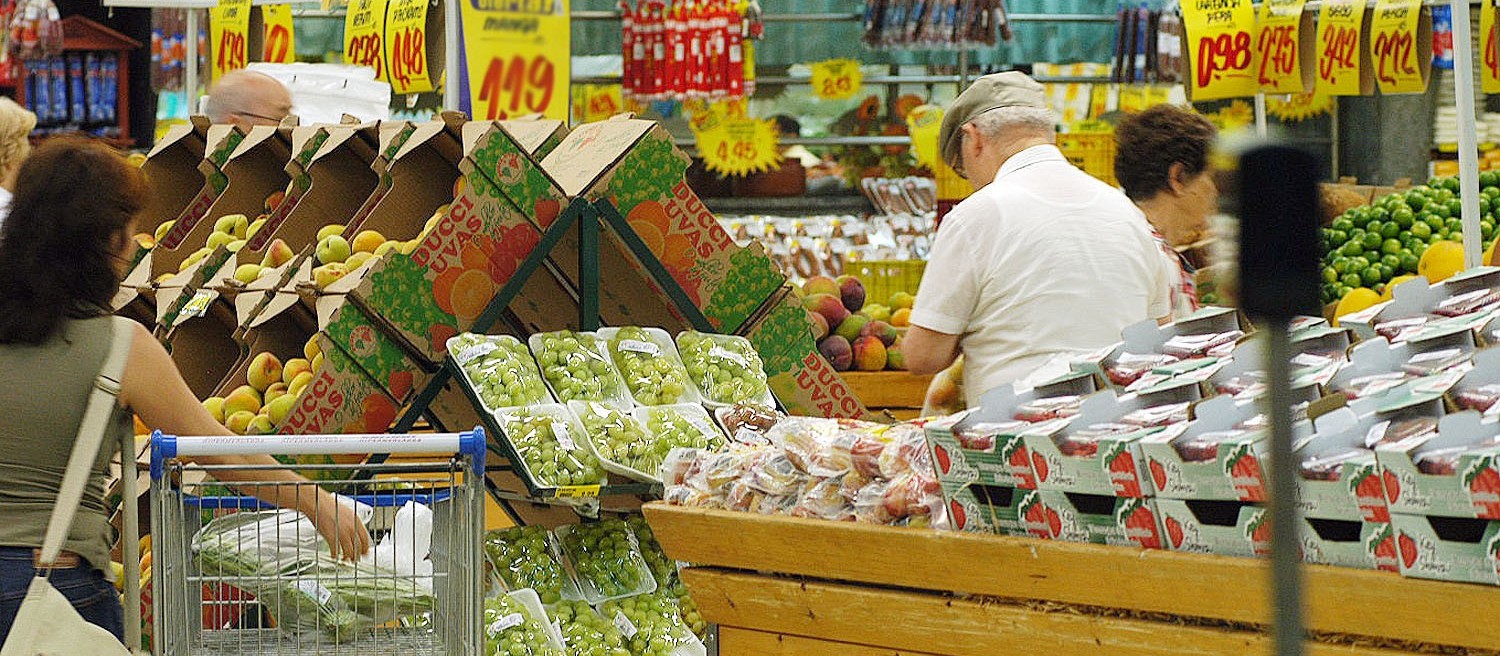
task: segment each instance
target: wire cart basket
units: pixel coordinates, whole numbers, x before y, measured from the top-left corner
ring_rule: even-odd
[[[286,656],[308,654],[335,656],[469,656],[483,651],[480,615],[483,592],[484,434],[479,430],[463,434],[222,437],[176,437],[154,434],[151,449],[151,515],[153,531],[153,625],[156,655],[162,656]],[[260,498],[289,492],[299,500],[320,488],[355,502],[372,535],[372,552],[357,563],[336,561],[310,521],[296,510],[278,510]],[[424,454],[423,462],[377,464],[195,465],[179,459],[207,456],[269,455],[294,456],[362,453]],[[375,472],[377,481],[234,483],[230,487],[183,473],[199,472],[213,479],[237,471],[357,469]]]

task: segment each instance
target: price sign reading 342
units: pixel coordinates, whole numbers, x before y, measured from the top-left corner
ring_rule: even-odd
[[[1421,58],[1424,54],[1430,60],[1430,34],[1426,38],[1426,44],[1419,43],[1418,27],[1421,19],[1421,0],[1377,0],[1371,24],[1370,54],[1373,63],[1376,81],[1383,94],[1420,93],[1426,89]]]
[[[1249,0],[1188,0],[1183,3],[1184,21],[1187,35],[1190,76],[1188,91],[1192,100],[1208,100],[1221,98],[1254,96],[1259,89],[1255,52],[1252,46],[1252,32],[1255,27],[1254,10]]]
[[[1364,92],[1364,80],[1362,54],[1360,43],[1365,13],[1363,0],[1325,0],[1321,6],[1317,25],[1317,48],[1316,91],[1330,95],[1359,95]]]

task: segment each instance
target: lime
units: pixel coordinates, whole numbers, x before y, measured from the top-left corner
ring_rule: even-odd
[[[1349,287],[1356,287],[1363,286],[1363,275],[1353,272],[1346,274],[1341,278],[1343,284]]]
[[[1398,253],[1402,250],[1403,246],[1401,242],[1393,237],[1383,240],[1381,249],[1384,254],[1394,254]]]
[[[1419,257],[1409,250],[1400,255],[1400,269],[1407,273],[1416,273],[1419,262]]]
[[[1478,206],[1482,214],[1490,214],[1493,207],[1491,200],[1488,197],[1481,195],[1478,201]]]
[[[1400,230],[1395,238],[1403,242],[1410,240],[1412,236],[1412,232],[1409,230]]]
[[[1458,218],[1449,218],[1446,222],[1445,226],[1450,234],[1462,234],[1462,221]]]
[[[1427,225],[1434,231],[1440,230],[1446,225],[1446,218],[1433,215],[1424,217],[1424,219]]]
[[[1327,266],[1322,268],[1322,278],[1325,283],[1336,283],[1340,276],[1337,270],[1330,266]]]
[[[1375,206],[1364,209],[1370,220],[1377,220],[1384,221],[1391,217],[1391,210],[1382,206]]]
[[[1347,218],[1339,218],[1332,222],[1330,228],[1333,230],[1340,230],[1347,231],[1353,229],[1353,221]]]
[[[1336,289],[1336,296],[1340,299],[1346,296],[1352,291],[1353,287],[1348,285],[1344,285],[1340,284]]]
[[[1484,171],[1479,175],[1480,185],[1483,187],[1490,188],[1500,186],[1500,174],[1495,171]]]
[[[1409,208],[1403,207],[1390,213],[1391,219],[1395,221],[1403,227],[1408,227],[1415,221],[1415,213]]]
[[[1350,237],[1348,232],[1340,230],[1333,230],[1329,232],[1328,241],[1332,244],[1337,245],[1341,245],[1349,241]]]
[[[1357,256],[1350,258],[1349,263],[1347,268],[1349,272],[1357,273],[1370,266],[1371,262],[1366,256]]]
[[[1347,272],[1351,262],[1351,258],[1341,256],[1334,258],[1330,266],[1330,267],[1340,276]]]
[[[1369,271],[1378,269],[1378,272],[1380,280],[1385,281],[1392,279],[1396,274],[1395,268],[1384,263],[1377,266],[1373,266],[1366,270],[1365,278],[1368,278]]]
[[[1492,201],[1497,198],[1500,198],[1500,187],[1494,186],[1486,186],[1481,192],[1483,196],[1491,199]]]
[[[1362,242],[1351,240],[1343,245],[1340,252],[1344,255],[1350,257],[1357,256],[1363,253],[1364,250]]]
[[[1452,193],[1459,193],[1460,189],[1460,182],[1456,176],[1449,176],[1444,181],[1444,188],[1445,188]]]
[[[1433,216],[1440,217],[1446,219],[1454,216],[1446,205],[1434,203],[1431,203],[1424,208],[1425,212]]]
[[[1397,253],[1390,253],[1383,256],[1380,260],[1380,264],[1394,268],[1392,269],[1399,268],[1401,264],[1401,258],[1398,249]]]
[[[1421,210],[1426,203],[1426,199],[1425,195],[1414,192],[1411,192],[1406,195],[1405,200],[1408,207],[1414,211]]]
[[[1460,216],[1462,213],[1462,204],[1460,200],[1456,198],[1446,201],[1445,205],[1448,211],[1451,216]]]
[[[1392,221],[1393,222],[1387,222],[1382,224],[1379,231],[1380,235],[1385,238],[1392,238],[1398,235],[1401,227],[1396,222]]]
[[[1383,242],[1383,238],[1380,233],[1372,232],[1364,234],[1363,241],[1363,245],[1366,250],[1376,250],[1380,248]]]
[[[1492,220],[1481,220],[1481,235],[1483,239],[1488,240],[1494,237],[1495,229],[1495,224]]]
[[[1365,287],[1372,286],[1382,281],[1381,270],[1377,267],[1369,267],[1360,275]]]
[[[1427,222],[1421,222],[1415,223],[1411,226],[1411,233],[1414,238],[1422,239],[1426,239],[1433,233],[1433,229]]]

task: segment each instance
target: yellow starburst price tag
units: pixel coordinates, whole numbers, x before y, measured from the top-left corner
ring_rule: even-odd
[[[709,169],[727,176],[741,176],[770,169],[779,164],[782,159],[776,129],[770,121],[740,117],[724,117],[712,112],[705,112],[705,118],[694,120],[698,149]]]
[[[1333,108],[1333,98],[1325,92],[1297,94],[1286,96],[1272,95],[1267,97],[1267,114],[1283,122],[1299,122],[1303,120],[1330,112]]]
[[[851,59],[834,59],[811,64],[812,75],[811,82],[815,97],[826,100],[838,100],[851,98],[860,92],[862,84],[862,75],[858,62]]]

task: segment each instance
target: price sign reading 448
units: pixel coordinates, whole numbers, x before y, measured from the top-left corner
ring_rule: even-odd
[[[1255,27],[1254,10],[1249,0],[1187,0],[1182,4],[1188,44],[1187,51],[1190,71],[1188,89],[1191,99],[1198,100],[1254,96],[1260,87],[1252,36]]]
[[[429,5],[428,0],[390,0],[385,23],[385,59],[388,77],[395,93],[406,94],[432,91],[434,87],[429,74],[426,31]]]

